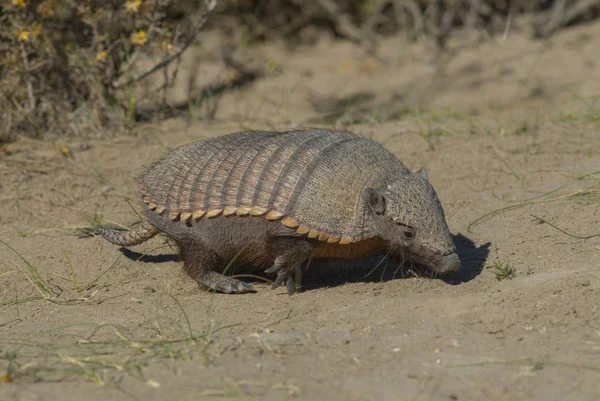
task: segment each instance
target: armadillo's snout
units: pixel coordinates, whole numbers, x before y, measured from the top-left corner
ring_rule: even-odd
[[[461,262],[459,257],[457,253],[454,253],[441,257],[439,261],[437,271],[440,273],[447,273],[454,272],[458,271],[461,267]]]

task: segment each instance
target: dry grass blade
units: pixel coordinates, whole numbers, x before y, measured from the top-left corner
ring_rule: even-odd
[[[0,239],[0,243],[4,244],[5,246],[18,256],[26,265],[28,270],[31,277],[28,276],[23,272],[29,281],[39,290],[43,297],[52,297],[56,295],[52,289],[41,276],[35,267],[17,251],[7,243]]]
[[[508,168],[512,176],[522,185],[522,181],[518,174],[517,174],[509,163],[500,156],[494,148],[491,148],[491,152],[493,156],[494,156],[504,165]]]
[[[29,297],[17,299],[10,301],[4,301],[0,302],[0,306],[13,306],[32,301],[37,301],[45,299],[45,297],[41,296],[31,296],[33,297]]]
[[[72,281],[73,285],[73,290],[77,292],[78,292],[77,280],[75,271],[71,261],[68,255],[64,249],[65,248],[60,247],[61,250],[65,258],[66,259],[71,272]]]
[[[117,378],[127,375],[140,379],[144,377],[143,368],[151,361],[159,359],[188,360],[198,355],[204,361],[207,351],[206,344],[186,335],[150,340],[128,337],[115,328],[113,335],[117,338],[96,341],[91,339],[62,344],[39,341],[6,339],[1,340],[4,347],[12,350],[0,355],[0,361],[4,360],[8,363],[7,374],[15,382],[31,379],[36,381],[61,380],[77,376],[100,385],[111,383]],[[111,325],[97,324],[95,331]]]
[[[468,226],[467,231],[472,233],[471,228],[495,216],[507,211],[523,207],[530,205],[554,202],[562,200],[575,198],[584,196],[588,196],[594,198],[600,198],[600,183],[596,182],[594,184],[586,186],[581,189],[573,191],[568,193],[547,198],[550,195],[552,195],[567,187],[575,182],[590,178],[595,181],[598,181],[597,175],[599,171],[583,174],[567,184],[562,185],[552,190],[537,196],[528,199],[516,201],[504,201],[511,202],[516,202],[518,203],[494,210],[479,217],[472,221]]]
[[[475,367],[500,364],[501,365],[531,366],[534,370],[538,370],[547,365],[548,366],[562,367],[588,370],[600,372],[600,366],[589,365],[566,361],[555,361],[551,360],[541,361],[536,361],[530,358],[520,358],[522,359],[504,360],[490,360],[468,363],[445,364],[444,366],[450,368]]]
[[[119,253],[115,259],[113,263],[105,270],[102,272],[95,278],[89,283],[83,287],[79,292],[88,290],[94,286],[98,281],[101,278],[116,266],[117,262],[119,259],[121,255]]]
[[[546,220],[532,214],[529,215],[540,221],[544,223],[549,225],[555,229],[568,236],[573,238],[585,240],[600,236],[600,234],[595,234],[587,236],[580,236],[571,234],[551,223]]]

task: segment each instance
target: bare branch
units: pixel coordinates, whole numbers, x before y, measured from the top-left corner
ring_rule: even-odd
[[[318,2],[321,6],[330,16],[335,24],[336,28],[345,36],[357,44],[364,44],[368,41],[367,46],[372,49],[374,46],[374,38],[361,32],[350,20],[346,14],[341,13],[337,5],[331,0],[318,0]]]
[[[566,0],[557,0],[554,4],[551,15],[546,23],[536,29],[534,27],[535,35],[539,37],[546,37],[552,34],[563,22],[564,11],[566,4]]]
[[[411,0],[395,0],[394,5],[398,14],[400,13],[403,8],[411,15],[413,22],[413,36],[415,37],[423,32],[424,26],[423,20],[424,18],[419,7],[415,1]]]
[[[600,0],[582,0],[578,1],[570,7],[566,7],[566,0],[557,0],[554,5],[554,7],[548,21],[535,29],[535,37],[547,37],[551,35],[560,28],[568,24],[594,7],[600,6]]]
[[[31,79],[31,71],[27,52],[25,46],[23,42],[21,42],[21,48],[23,60],[24,64],[27,87],[29,102],[29,112],[33,112],[36,106],[36,101],[34,95],[33,89],[33,85]]]

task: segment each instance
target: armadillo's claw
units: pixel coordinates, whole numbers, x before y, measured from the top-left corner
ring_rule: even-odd
[[[286,284],[288,295],[292,295],[295,293],[296,287],[293,275],[290,275],[290,277],[288,277]]]
[[[276,255],[273,265],[264,272],[269,273],[278,273],[271,288],[276,289],[284,283],[286,284],[288,294],[292,295],[297,292],[301,292],[301,281],[302,267],[303,263],[309,259],[315,250],[315,244],[307,239],[291,237],[281,237],[272,241],[271,245]]]
[[[236,293],[238,294],[250,292],[257,292],[251,285],[240,280],[234,279],[226,279],[228,280],[221,281],[210,287],[210,289],[214,291],[228,294],[232,294]]]
[[[264,272],[268,274],[278,272],[281,268],[282,270],[282,266],[276,265],[274,265],[272,266],[266,270]]]
[[[279,270],[277,274],[277,276],[271,288],[272,289],[278,288],[288,277],[290,273],[285,270]],[[281,269],[281,267],[278,268]]]
[[[271,289],[275,289],[282,285],[285,281],[286,285],[287,291],[290,296],[294,294],[297,290],[295,276],[299,276],[300,268],[290,269],[284,269],[280,266],[275,265],[267,270],[266,273],[271,273],[277,271],[277,276],[271,288]]]

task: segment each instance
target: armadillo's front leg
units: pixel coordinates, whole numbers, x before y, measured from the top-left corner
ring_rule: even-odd
[[[186,272],[202,286],[212,291],[231,294],[232,293],[238,293],[255,292],[254,288],[249,284],[234,278],[228,277],[214,270],[223,268],[224,262],[214,251],[200,241],[186,241],[178,243],[180,250],[180,256],[183,261],[183,265]]]
[[[265,273],[273,273],[277,272],[277,276],[272,286],[272,290],[278,287],[285,282],[288,294],[293,295],[296,290],[296,274],[299,274],[302,264],[310,258],[315,250],[315,246],[313,242],[302,238],[288,238],[287,237],[272,239],[269,244],[273,250],[276,256],[273,266],[266,270]]]

